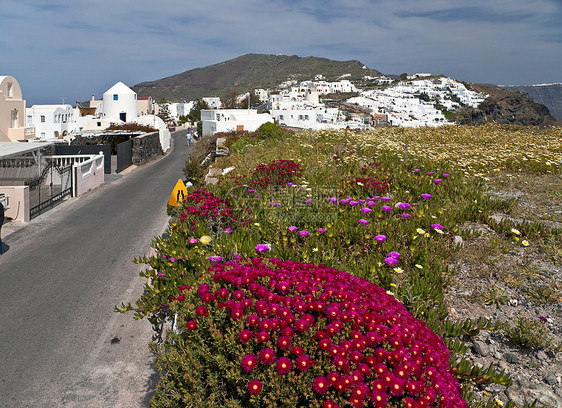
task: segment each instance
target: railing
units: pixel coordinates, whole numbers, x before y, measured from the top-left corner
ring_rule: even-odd
[[[97,155],[91,155],[91,158],[78,162],[78,161],[73,164],[72,178],[73,190],[73,196],[78,197],[88,191],[96,188],[104,182],[104,154],[99,154]]]
[[[101,155],[103,160],[103,155],[101,152],[97,155],[93,154],[71,155],[60,155],[46,156],[45,159],[49,161],[53,161],[57,166],[61,168],[84,162],[92,159]]]

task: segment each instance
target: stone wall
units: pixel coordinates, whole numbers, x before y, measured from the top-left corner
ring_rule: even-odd
[[[132,161],[134,165],[139,165],[144,163],[163,153],[159,137],[159,133],[158,132],[154,133],[147,133],[143,135],[133,138],[132,157]]]

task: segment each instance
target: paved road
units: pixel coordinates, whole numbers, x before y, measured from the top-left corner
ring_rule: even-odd
[[[147,347],[152,333],[147,320],[134,321],[132,314],[113,313],[113,306],[124,302],[134,302],[142,292],[143,281],[137,274],[143,267],[132,262],[132,258],[148,254],[153,237],[162,233],[167,223],[166,202],[182,171],[188,151],[185,145],[185,131],[174,132],[175,149],[167,156],[143,166],[77,199],[71,199],[31,222],[28,226],[3,238],[8,250],[0,258],[0,407],[147,407],[158,376],[157,372],[151,365],[152,359]]]

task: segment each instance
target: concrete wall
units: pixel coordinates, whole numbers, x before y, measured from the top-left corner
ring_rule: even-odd
[[[0,193],[3,193],[9,196],[8,200],[8,204],[10,208],[5,211],[5,216],[14,220],[26,222],[30,222],[30,211],[29,188],[28,186],[0,186]]]
[[[12,76],[0,76],[0,142],[8,142],[22,140],[27,140],[35,136],[26,134],[26,111],[25,100],[22,99],[22,94],[21,89],[17,81]],[[12,127],[12,114],[14,111],[16,115],[16,123]]]
[[[158,132],[154,133],[149,133],[133,138],[132,157],[132,161],[134,165],[138,165],[142,164],[163,153],[162,147],[160,143],[160,136]]]
[[[76,197],[78,197],[87,192],[100,186],[104,181],[104,160],[103,155],[98,155],[98,156],[82,163],[74,164],[73,169],[75,176],[75,189],[74,193]]]

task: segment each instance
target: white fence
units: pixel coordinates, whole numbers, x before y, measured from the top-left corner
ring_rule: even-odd
[[[53,160],[57,166],[61,168],[69,166],[72,166],[72,193],[73,197],[78,197],[90,190],[96,188],[104,182],[104,156],[102,152],[96,155],[64,155],[48,156],[47,159]]]

